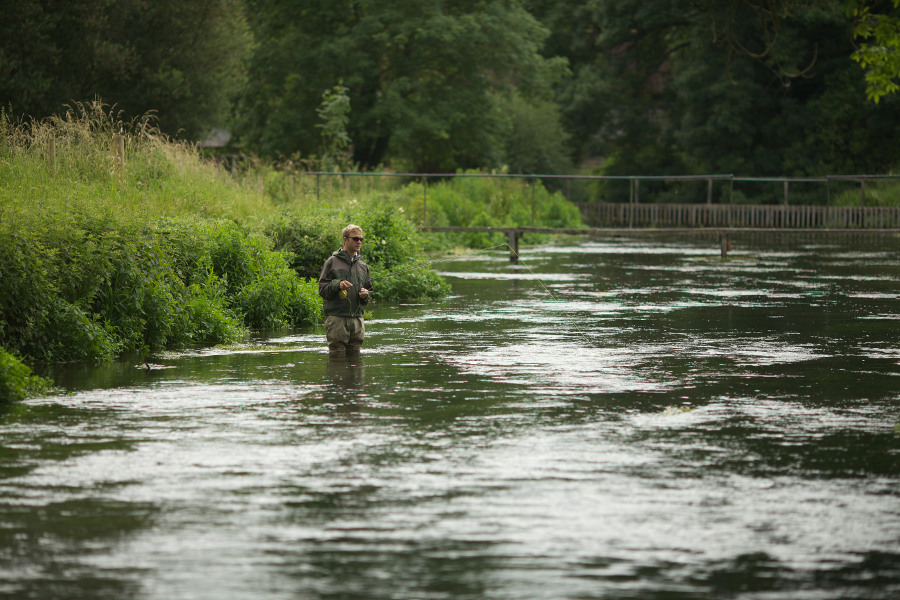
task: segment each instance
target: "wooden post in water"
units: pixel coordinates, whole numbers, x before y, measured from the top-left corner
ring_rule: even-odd
[[[510,253],[509,258],[511,264],[518,264],[518,252],[519,248],[518,245],[520,233],[515,229],[507,229],[508,240],[508,244],[510,248]]]
[[[719,239],[721,251],[721,256],[723,259],[727,257],[727,254],[731,246],[728,234],[727,232],[719,232]]]

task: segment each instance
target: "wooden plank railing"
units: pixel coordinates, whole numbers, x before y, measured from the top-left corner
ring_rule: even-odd
[[[647,204],[625,203],[576,203],[580,209],[586,223],[592,227],[624,227],[641,228],[698,227],[822,229],[891,229],[900,228],[900,207],[840,206],[735,205],[727,204]]]

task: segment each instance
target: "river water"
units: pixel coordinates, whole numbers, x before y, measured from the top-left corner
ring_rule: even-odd
[[[429,304],[375,304],[360,360],[328,359],[321,330],[290,331],[256,338],[245,347],[159,354],[150,359],[150,369],[130,364],[59,368],[52,374],[69,395],[23,401],[0,414],[0,597],[22,599],[375,599],[676,599],[699,598],[827,599],[900,598],[900,242],[791,237],[739,241],[724,262],[713,238],[622,238],[527,248],[515,267],[502,252],[468,255],[436,265],[454,287],[450,298]]]

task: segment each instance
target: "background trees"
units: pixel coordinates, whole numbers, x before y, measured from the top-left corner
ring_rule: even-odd
[[[443,172],[469,168],[506,168],[513,172],[571,173],[576,164],[611,174],[670,174],[726,172],[744,175],[801,175],[888,171],[900,163],[900,147],[892,142],[900,125],[898,77],[900,70],[900,0],[395,0],[387,3],[370,0],[82,0],[21,0],[8,6],[0,26],[0,102],[17,113],[42,117],[58,111],[64,103],[100,97],[131,115],[157,110],[162,130],[197,140],[212,126],[230,126],[241,150],[272,157],[315,157],[329,169],[352,162],[364,168]]]
[[[4,3],[0,29],[0,103],[15,113],[41,118],[59,112],[65,103],[89,101],[98,96],[131,116],[156,110],[162,130],[195,139],[228,120],[234,95],[243,85],[243,64],[252,41],[243,15],[242,0],[78,0],[18,0]]]
[[[375,166],[389,160],[395,168],[438,172],[511,163],[512,169],[559,167],[564,156],[557,147],[547,145],[548,156],[521,155],[515,151],[523,138],[536,142],[548,132],[559,139],[564,135],[557,124],[551,86],[564,75],[564,60],[539,54],[547,30],[516,1],[462,0],[400,0],[385,2],[342,0],[318,3],[283,0],[247,0],[252,25],[258,45],[250,70],[251,76],[241,106],[238,131],[251,149],[268,154],[311,154],[317,152],[316,111],[322,92],[340,82],[347,87],[352,106],[350,125],[354,159],[365,166]],[[507,143],[513,134],[519,142]]]
[[[529,9],[553,31],[546,50],[568,58],[573,76],[558,86],[565,126],[574,132],[574,148],[579,158],[602,157],[606,173],[634,173],[721,172],[754,175],[773,174],[796,175],[887,170],[897,164],[900,154],[884,132],[899,129],[897,97],[886,97],[882,106],[866,102],[863,74],[849,58],[854,49],[851,21],[846,17],[846,1],[764,0],[710,0],[671,2],[652,0],[636,3],[531,0]]]

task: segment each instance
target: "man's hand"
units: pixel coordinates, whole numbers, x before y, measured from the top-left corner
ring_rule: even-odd
[[[364,300],[368,298],[369,294],[369,290],[365,287],[361,287],[359,291],[359,297]]]

